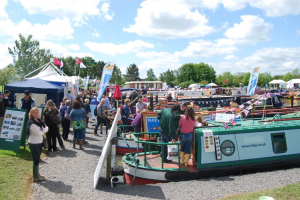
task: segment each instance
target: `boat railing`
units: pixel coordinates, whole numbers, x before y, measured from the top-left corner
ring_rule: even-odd
[[[132,137],[137,144],[137,151],[136,156],[143,154],[144,156],[144,167],[146,167],[147,159],[147,154],[151,154],[159,152],[158,150],[158,146],[160,146],[177,145],[178,153],[177,151],[178,157],[178,163],[179,169],[181,169],[180,162],[180,150],[179,145],[180,147],[181,143],[162,143],[157,141],[159,135],[160,137],[160,133],[158,132],[142,132],[140,133],[131,133]],[[164,169],[164,154],[167,152],[164,152],[164,148],[161,148],[161,155],[162,163],[161,168]],[[144,140],[141,140],[139,136],[146,134],[148,135],[148,141]],[[139,153],[139,144],[144,144],[144,151],[143,153]],[[155,147],[155,151],[154,152],[150,150],[151,145],[152,145]],[[153,141],[151,140],[151,136],[155,135],[155,141]],[[147,151],[146,149],[147,149],[149,150]],[[149,147],[147,148],[145,147]]]

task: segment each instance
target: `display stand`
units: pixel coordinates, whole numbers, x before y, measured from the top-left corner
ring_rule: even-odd
[[[10,150],[16,152],[17,156],[19,154],[19,150],[20,146],[24,146],[24,150],[25,148],[26,136],[27,120],[28,120],[27,110],[21,109],[10,108],[6,108],[5,115],[4,114],[3,124],[1,128],[0,139],[0,149],[6,150]]]

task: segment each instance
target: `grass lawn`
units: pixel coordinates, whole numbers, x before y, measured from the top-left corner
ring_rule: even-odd
[[[15,152],[6,150],[0,150],[0,199],[32,199],[31,195],[32,193],[32,159],[30,151],[28,145],[25,150],[22,146],[17,157]]]
[[[276,200],[299,200],[300,198],[300,183],[295,183],[297,184],[293,184],[289,185],[279,188],[267,190],[260,191],[251,193],[247,193],[233,196],[231,196],[223,199],[226,200],[253,200],[258,200],[260,196],[268,196],[273,198]]]

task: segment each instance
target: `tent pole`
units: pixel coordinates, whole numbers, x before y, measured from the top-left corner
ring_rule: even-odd
[[[31,74],[40,69],[46,65],[49,63],[45,64],[42,66],[29,73],[24,76],[24,78]]]

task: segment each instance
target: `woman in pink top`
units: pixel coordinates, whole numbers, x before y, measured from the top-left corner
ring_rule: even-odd
[[[143,102],[147,103],[148,102],[147,95],[144,95]]]
[[[179,125],[181,128],[181,133],[180,137],[181,147],[180,154],[181,160],[181,164],[185,164],[185,167],[189,166],[188,165],[188,161],[190,157],[191,150],[191,146],[193,139],[193,131],[196,123],[196,119],[195,114],[193,107],[188,107],[186,110],[184,115],[180,117]]]

